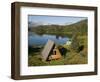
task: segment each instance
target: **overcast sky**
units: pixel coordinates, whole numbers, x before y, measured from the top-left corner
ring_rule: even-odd
[[[87,19],[86,17],[76,17],[62,16],[46,16],[40,15],[42,16],[38,15],[29,15],[28,18],[28,22],[32,22],[44,24],[46,25],[47,24],[52,24],[65,25],[66,23],[66,25],[78,22],[82,20]]]

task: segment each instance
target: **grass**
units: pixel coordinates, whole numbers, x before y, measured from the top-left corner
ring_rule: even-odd
[[[32,53],[28,56],[28,65],[31,66],[41,66],[56,65],[67,65],[71,64],[69,65],[78,64],[87,64],[88,63],[87,60],[88,60],[87,57],[87,36],[80,36],[78,37],[80,41],[80,45],[84,45],[84,49],[79,52],[75,52],[71,47],[70,45],[65,45],[67,44],[63,45],[62,46],[68,50],[70,51],[65,54],[67,55],[63,57],[62,55],[62,58],[58,60],[46,61],[42,61],[41,56],[39,52],[37,53],[38,52]]]
[[[88,63],[87,60],[88,60],[87,57],[88,56],[87,51],[87,36],[79,36],[78,39],[79,37],[80,45],[83,45],[84,47],[84,49],[79,52],[75,52],[73,49],[72,50],[70,46],[65,45],[63,46],[71,51],[67,53],[66,54],[66,58],[64,60],[65,64],[84,64]]]

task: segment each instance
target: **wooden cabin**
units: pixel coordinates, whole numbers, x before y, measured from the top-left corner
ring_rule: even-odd
[[[58,48],[56,46],[53,50],[51,55],[50,55],[48,60],[56,60],[61,58],[61,54]]]
[[[44,47],[44,48],[41,54],[42,54],[42,59],[43,61],[47,61],[50,60],[48,61],[52,60],[56,60],[61,58],[62,56],[59,50],[56,46],[54,42],[55,41],[49,40],[48,41]]]

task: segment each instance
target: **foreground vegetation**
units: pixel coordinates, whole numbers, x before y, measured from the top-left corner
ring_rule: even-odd
[[[79,36],[80,42],[80,46],[83,45],[84,45],[84,48],[82,50],[78,49],[78,51],[74,50],[71,46],[72,45],[68,45],[64,44],[66,45],[60,45],[63,47],[66,49],[67,49],[67,51],[64,57],[63,55],[62,58],[58,60],[46,61],[44,61],[46,62],[42,61],[41,56],[39,52],[37,54],[37,52],[32,54],[32,52],[29,56],[29,66],[37,66],[52,65],[61,65],[76,64],[86,64],[87,62],[87,55],[88,57],[87,52],[87,37],[85,36],[84,36],[80,38]],[[84,39],[84,43],[83,41]]]
[[[30,66],[38,66],[53,65],[66,65],[71,64],[69,65],[74,64],[86,64],[88,60],[87,58],[88,58],[87,50],[88,48],[87,41],[88,43],[87,38],[87,20],[82,20],[84,21],[81,21],[72,25],[71,25],[60,27],[52,25],[54,26],[47,26],[49,27],[43,26],[41,28],[41,25],[38,29],[34,28],[34,30],[35,32],[40,34],[44,33],[51,34],[59,34],[57,35],[61,34],[59,35],[69,36],[71,38],[71,42],[73,42],[69,45],[63,44],[65,45],[58,45],[58,48],[62,47],[66,49],[66,53],[63,54],[61,59],[57,60],[47,61],[42,61],[41,56],[41,54],[40,53],[43,48],[29,48],[28,64]],[[30,30],[33,31],[33,29]],[[54,30],[52,31],[49,30]],[[33,51],[34,50],[36,51]]]

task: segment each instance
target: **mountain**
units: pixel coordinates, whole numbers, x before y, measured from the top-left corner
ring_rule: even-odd
[[[71,36],[73,32],[77,32],[81,34],[87,34],[88,27],[87,23],[88,25],[88,21],[87,20],[84,20],[80,21],[76,23],[68,25],[42,25],[44,24],[41,25],[37,24],[39,25],[34,25],[34,28],[32,28],[28,31],[34,32],[40,34],[55,34],[64,35],[68,34],[66,35],[71,34]]]

